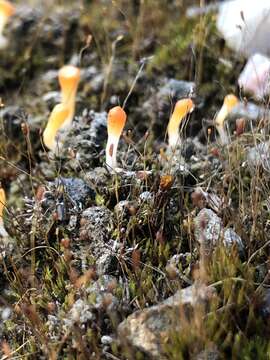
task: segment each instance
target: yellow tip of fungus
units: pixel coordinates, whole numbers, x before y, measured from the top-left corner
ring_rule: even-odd
[[[51,150],[54,151],[57,145],[56,138],[57,133],[60,129],[64,123],[69,114],[69,108],[63,104],[59,104],[54,107],[54,108],[51,113],[46,127],[43,134],[43,141],[46,146],[47,147]]]
[[[189,98],[186,99],[178,100],[175,106],[175,110],[179,113],[180,116],[184,116],[188,113],[193,110],[194,106],[194,105],[193,101]]]
[[[217,130],[219,134],[221,143],[225,145],[229,142],[228,136],[225,129],[224,124],[225,119],[232,110],[239,102],[238,98],[234,95],[232,94],[228,94],[224,99],[223,105],[217,115],[215,121],[215,125]]]
[[[0,237],[4,238],[9,236],[9,235],[5,229],[4,225],[3,216],[3,212],[6,206],[6,197],[4,189],[1,186],[0,189]]]
[[[235,107],[239,102],[238,98],[234,95],[232,94],[228,94],[230,95],[225,96],[224,100],[224,104],[227,108],[229,112],[234,108],[232,107]]]
[[[0,49],[4,49],[7,45],[8,44],[7,40],[3,35],[3,31],[5,26],[7,22],[9,17],[15,12],[15,8],[12,4],[7,1],[3,0],[0,0]]]
[[[0,0],[0,11],[4,16],[8,18],[9,17],[13,15],[15,11],[15,7],[9,2],[4,0]]]
[[[181,121],[185,118],[187,114],[191,112],[194,108],[195,107],[193,101],[189,98],[185,99],[184,99],[177,101],[173,112],[168,125],[168,129],[169,145],[172,147],[176,146],[179,139],[179,128]]]
[[[108,137],[106,149],[106,163],[109,167],[110,168],[115,169],[117,166],[116,155],[119,139],[124,128],[126,121],[127,116],[125,112],[120,106],[116,106],[110,110],[108,114],[107,125]]]
[[[63,128],[68,128],[71,124],[74,116],[75,110],[75,104],[76,94],[80,78],[80,69],[72,65],[64,65],[59,71],[58,76],[61,89],[61,96],[62,100],[61,102],[65,105],[69,107],[69,115],[63,125]]]
[[[76,94],[77,87],[80,79],[80,70],[79,68],[72,65],[65,65],[59,70],[58,77],[61,89],[63,93],[63,97],[62,102],[64,102],[68,101],[68,96],[73,96],[75,91]]]
[[[125,112],[120,106],[116,106],[109,111],[108,116],[107,124],[108,134],[116,137],[121,135],[122,132],[125,125],[127,116]]]
[[[6,197],[4,189],[1,186],[0,191],[0,220],[1,220],[3,216],[3,212],[6,205]]]
[[[230,95],[225,96],[222,108],[220,110],[215,120],[216,127],[217,126],[223,126],[224,121],[225,119],[231,111],[237,104],[239,102],[238,98],[234,95],[232,94],[228,94]]]

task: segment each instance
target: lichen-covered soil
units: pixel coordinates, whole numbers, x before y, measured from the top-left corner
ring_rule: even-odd
[[[270,245],[269,130],[268,98],[256,103],[248,95],[244,98],[237,86],[237,79],[245,60],[227,48],[215,25],[216,13],[211,12],[191,18],[185,16],[187,6],[198,5],[203,1],[124,0],[38,1],[16,1],[16,14],[11,17],[4,31],[9,44],[0,57],[0,180],[8,201],[4,213],[4,225],[9,236],[0,238],[0,359],[104,359],[108,360],[165,359],[270,359],[269,333],[270,307],[269,249]],[[59,101],[58,69],[69,62],[81,68],[81,75],[76,102],[76,114],[61,151],[56,155],[46,149],[41,139],[51,110]],[[105,151],[107,136],[107,112],[111,107],[124,104],[128,117],[117,155],[119,171],[111,172],[105,165]],[[167,145],[166,127],[176,100],[191,96],[196,107],[183,125],[181,132],[181,145],[171,153]],[[234,93],[241,101],[227,120],[229,144],[222,146],[214,125],[214,119],[228,93]]]

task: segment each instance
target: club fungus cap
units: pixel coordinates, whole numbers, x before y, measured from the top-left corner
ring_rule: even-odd
[[[79,68],[72,65],[65,65],[59,70],[58,77],[62,92],[63,92],[63,102],[64,102],[68,100],[68,96],[73,96],[77,89],[80,78],[80,70]]]
[[[185,98],[187,99],[182,99],[177,101],[172,115],[169,121],[168,127],[169,145],[174,147],[177,143],[178,138],[179,140],[179,127],[182,120],[188,113],[192,112],[195,106],[193,102],[190,98]]]
[[[175,110],[180,113],[178,114],[186,116],[185,115],[190,112],[194,109],[194,104],[192,100],[193,99],[187,98],[185,99],[178,100],[175,106]]]
[[[126,113],[120,106],[116,106],[111,109],[108,114],[108,120],[107,124],[108,134],[110,136],[116,137],[120,137],[125,125],[127,116]]]
[[[227,94],[229,95],[225,96],[224,101],[224,105],[227,107],[228,111],[231,111],[239,102],[238,98],[235,95],[231,94]]]
[[[4,189],[1,186],[0,191],[0,218],[1,220],[3,216],[3,212],[6,204],[6,197]]]
[[[4,0],[0,0],[0,11],[1,15],[5,16],[7,18],[11,16],[15,13],[15,7],[9,2]]]
[[[225,119],[231,111],[239,102],[238,98],[234,95],[233,94],[229,94],[225,96],[224,100],[223,105],[218,114],[217,113],[216,121],[215,119],[216,126],[223,126]]]

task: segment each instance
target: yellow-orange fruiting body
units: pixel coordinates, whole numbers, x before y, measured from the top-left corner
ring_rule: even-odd
[[[46,127],[43,134],[43,141],[46,146],[47,147],[51,150],[55,152],[57,145],[56,137],[58,132],[62,127],[66,119],[69,115],[69,108],[63,104],[59,104],[54,107],[54,108],[51,113]]]
[[[169,145],[170,147],[174,147],[176,146],[178,141],[179,141],[179,127],[181,122],[187,115],[189,113],[194,109],[194,105],[193,101],[189,98],[185,99],[184,99],[177,101],[173,112],[169,121],[168,128],[168,135]]]
[[[107,124],[108,134],[113,136],[120,137],[121,134],[125,125],[127,116],[125,112],[120,106],[116,106],[109,111],[108,116]]]
[[[6,203],[6,199],[5,192],[3,188],[0,188],[0,220],[3,216],[3,211],[5,207]]]
[[[66,127],[70,126],[74,116],[75,111],[75,107],[76,95],[79,82],[80,78],[80,69],[72,65],[64,65],[59,71],[58,77],[61,90],[61,103],[69,107],[69,115],[62,127]]]
[[[3,13],[7,18],[13,15],[15,11],[15,7],[9,2],[4,0],[0,0],[0,13]]]
[[[106,163],[108,167],[114,169],[117,167],[116,154],[119,141],[122,132],[124,128],[126,122],[127,116],[124,110],[120,106],[116,106],[110,110],[108,114],[107,125],[108,138],[107,142],[106,151]]]
[[[5,229],[4,225],[3,216],[3,212],[6,205],[6,197],[5,192],[3,188],[0,188],[0,237],[4,238],[9,236]]]
[[[15,11],[15,7],[9,2],[4,0],[0,0],[0,49],[1,49],[5,48],[7,44],[7,40],[6,39],[3,35],[3,31],[6,24],[9,18],[9,17],[13,15]]]
[[[228,94],[230,95],[225,96],[224,100],[223,105],[220,110],[216,117],[215,121],[215,125],[220,137],[220,142],[225,145],[229,142],[227,133],[225,129],[224,122],[226,118],[228,115],[232,110],[239,102],[238,98],[234,95],[232,94]]]
[[[62,93],[62,103],[65,103],[69,101],[70,94],[74,93],[74,91],[76,92],[80,78],[80,70],[79,68],[72,65],[64,65],[59,71],[58,77]]]
[[[238,98],[234,95],[232,94],[227,95],[224,99],[224,103],[227,107],[229,111],[233,109],[232,108],[238,104],[239,102]]]

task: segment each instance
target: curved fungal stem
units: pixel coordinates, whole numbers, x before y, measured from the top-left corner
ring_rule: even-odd
[[[193,101],[189,98],[185,99],[184,99],[177,101],[173,112],[169,121],[167,130],[168,132],[168,137],[169,147],[172,148],[176,147],[180,141],[179,128],[182,121],[189,113],[193,111],[194,107],[194,105]]]
[[[228,115],[232,110],[238,103],[239,102],[238,98],[234,95],[232,94],[228,94],[230,95],[225,96],[223,104],[215,119],[215,126],[219,134],[221,145],[225,145],[229,143],[229,140],[227,132],[225,126],[225,120]]]

